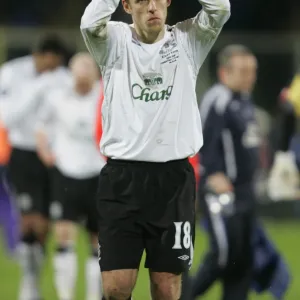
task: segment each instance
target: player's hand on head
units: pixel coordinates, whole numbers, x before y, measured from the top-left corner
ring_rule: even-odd
[[[214,173],[216,174],[210,175],[207,179],[207,183],[208,187],[214,191],[215,193],[220,194],[225,193],[232,192],[233,188],[232,184],[227,176],[223,173]]]

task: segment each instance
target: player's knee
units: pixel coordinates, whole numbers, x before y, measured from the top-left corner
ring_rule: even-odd
[[[21,239],[23,243],[30,245],[33,245],[37,240],[37,238],[34,232],[30,231],[29,231],[25,233],[24,232]]]
[[[49,229],[49,221],[44,217],[38,214],[37,214],[33,216],[33,223],[32,229],[36,235],[39,241],[39,242],[44,243],[46,239]]]
[[[168,273],[152,273],[151,276],[151,290],[152,298],[155,300],[176,300],[180,299],[181,291],[181,275],[177,275]]]
[[[21,220],[21,230],[23,235],[25,235],[32,231],[33,226],[34,222],[34,219],[32,215],[22,215]]]
[[[136,280],[136,270],[116,270],[118,271],[102,272],[103,288],[104,298],[108,300],[111,299],[121,300],[125,300],[130,299],[131,294]]]
[[[114,299],[117,300],[125,300],[130,299],[130,296],[132,292],[132,287],[128,286],[125,285],[116,287],[117,286],[108,285],[104,285],[103,288],[104,296],[106,300]]]
[[[67,246],[70,242],[74,242],[76,238],[76,232],[77,234],[76,226],[73,222],[65,221],[59,221],[55,223],[54,228],[54,233],[55,239],[57,244],[61,246]]]
[[[94,249],[98,249],[99,245],[98,242],[98,238],[97,234],[91,234],[90,237],[91,247]]]

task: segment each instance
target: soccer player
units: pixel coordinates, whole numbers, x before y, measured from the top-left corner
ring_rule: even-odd
[[[296,73],[289,87],[283,89],[280,95],[278,109],[278,113],[276,117],[276,123],[272,131],[273,139],[272,137],[274,156],[271,169],[269,174],[269,178],[267,187],[268,195],[271,199],[276,200],[293,199],[298,198],[299,192],[299,185],[300,181],[299,174],[300,161],[299,157],[299,139],[297,135],[297,120],[300,114],[300,74]],[[287,179],[282,180],[283,176]]]
[[[191,266],[193,257],[195,205],[195,181],[194,172],[187,158],[198,152],[203,143],[200,117],[197,106],[195,87],[198,71],[230,15],[230,0],[200,0],[202,9],[195,18],[184,21],[172,27],[165,24],[167,12],[172,0],[122,0],[125,11],[132,16],[133,25],[120,22],[111,22],[110,18],[119,4],[120,0],[93,0],[86,9],[81,21],[81,28],[87,47],[101,68],[104,85],[104,101],[102,107],[103,134],[101,140],[100,147],[102,154],[108,158],[106,166],[101,171],[99,182],[99,191],[97,199],[99,227],[100,264],[102,273],[105,299],[125,300],[129,298],[135,285],[142,252],[146,250],[146,267],[150,269],[151,291],[153,299],[180,299],[181,273]]]
[[[254,106],[251,100],[251,93],[256,80],[257,66],[257,60],[251,51],[242,45],[230,45],[220,52],[218,59],[219,64],[218,73],[220,82],[212,87],[204,96],[200,106],[200,113],[202,117],[204,144],[200,152],[201,156],[201,164],[204,171],[200,182],[208,188],[200,198],[200,207],[208,224],[207,228],[210,240],[210,249],[205,257],[193,282],[192,291],[192,299],[196,299],[198,295],[203,295],[216,280],[220,279],[223,285],[223,300],[243,300],[248,299],[248,295],[253,279],[253,232],[255,217],[255,174],[259,164],[259,158],[260,136],[254,113]]]
[[[53,192],[53,203],[51,207],[51,214],[55,221],[54,232],[57,246],[54,258],[55,282],[57,293],[60,300],[73,300],[77,270],[77,259],[74,247],[77,229],[76,225],[82,218],[86,218],[86,229],[90,233],[91,245],[91,253],[86,265],[86,285],[87,291],[86,300],[97,300],[101,299],[100,273],[98,259],[97,217],[96,210],[96,196],[99,172],[105,163],[99,152],[94,136],[96,117],[100,87],[99,80],[99,71],[98,67],[89,53],[78,53],[70,60],[70,67],[73,79],[72,83],[56,90],[50,91],[46,102],[40,110],[39,123],[37,131],[38,145],[38,153],[45,165],[54,165]]]
[[[68,77],[66,69],[62,67],[65,53],[65,49],[61,41],[55,36],[48,36],[41,40],[31,55],[15,59],[4,64],[0,70],[0,118],[3,125],[7,130],[9,141],[12,146],[12,151],[8,167],[8,176],[11,183],[16,200],[22,215],[21,222],[21,240],[18,250],[18,254],[23,274],[20,290],[19,300],[26,300],[39,299],[40,295],[38,287],[39,271],[43,255],[43,250],[48,230],[48,207],[49,201],[48,196],[48,171],[38,157],[36,151],[35,129],[36,117],[39,105],[51,86],[64,83]]]

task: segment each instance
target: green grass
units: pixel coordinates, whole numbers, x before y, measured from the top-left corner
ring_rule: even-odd
[[[288,222],[282,223],[267,221],[266,228],[273,240],[284,255],[292,271],[293,277],[293,281],[288,294],[285,300],[300,300],[300,223],[296,223]],[[0,300],[17,300],[18,287],[20,276],[20,271],[17,264],[6,256],[3,248],[0,244]],[[84,271],[84,263],[88,250],[88,242],[85,235],[81,232],[77,246],[79,258],[79,272],[76,289],[76,300],[89,300],[84,298],[84,291],[85,287],[83,269]],[[50,255],[47,257],[41,278],[41,284],[43,295],[45,300],[57,300],[53,285],[52,270],[52,265],[51,263],[53,246],[51,238],[48,245]],[[148,276],[147,271],[141,268],[137,284],[134,293],[134,300],[145,300],[150,299],[149,294]],[[207,244],[205,235],[201,232],[197,231],[194,267],[195,270],[201,258],[202,253],[206,250]],[[219,300],[220,290],[217,283],[202,300]],[[271,296],[267,294],[262,296],[258,296],[254,294],[250,300],[262,299],[260,300],[272,300]],[[142,261],[141,266],[144,266]]]

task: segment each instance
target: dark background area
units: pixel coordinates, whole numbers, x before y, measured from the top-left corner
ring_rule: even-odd
[[[300,10],[300,3],[296,0],[287,0],[283,1],[275,0],[231,0],[232,12],[232,16],[230,20],[226,25],[224,30],[228,30],[259,31],[263,30],[270,31],[284,31],[289,30],[296,31],[300,29],[300,20],[299,16]],[[22,26],[27,25],[31,26],[42,25],[62,25],[73,26],[77,25],[85,6],[91,1],[87,0],[79,0],[75,1],[65,0],[0,0],[0,24]],[[170,23],[174,23],[178,21],[195,15],[200,6],[197,0],[173,0],[170,9]],[[120,9],[119,14],[124,14]]]
[[[232,9],[231,17],[224,28],[222,34],[232,33],[253,34],[283,34],[300,33],[300,0],[230,0]],[[79,28],[80,19],[83,12],[90,0],[0,0],[0,26],[20,28],[26,27],[35,28],[47,27],[56,28],[58,32],[61,29],[71,28],[69,29]],[[263,52],[255,51],[259,62],[259,73],[257,86],[254,94],[256,103],[271,113],[276,109],[277,99],[281,89],[292,79],[295,70],[295,66],[292,45],[289,53],[281,53],[277,51]],[[201,7],[197,0],[173,0],[169,10],[168,24],[173,24],[179,21],[195,16]],[[7,54],[7,59],[26,54],[31,51],[29,49],[9,47]],[[125,14],[121,5],[113,16],[114,20],[132,21],[130,16]],[[216,80],[215,71],[215,59],[216,53],[213,51],[208,59],[210,74],[213,79]],[[236,43],[242,42],[237,39],[229,42]],[[267,42],[261,40],[262,44]]]

